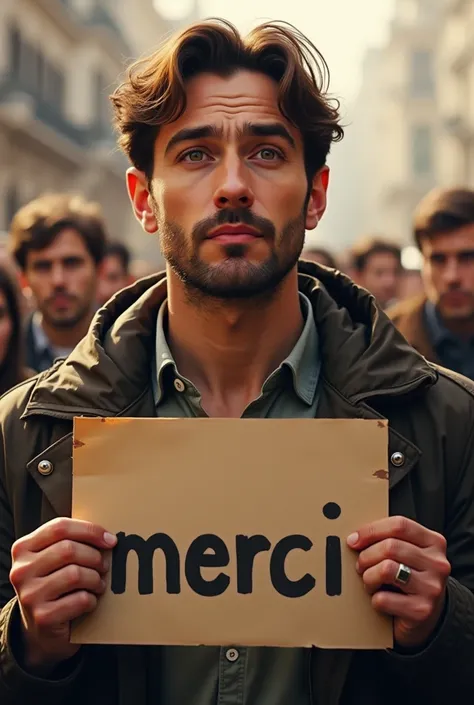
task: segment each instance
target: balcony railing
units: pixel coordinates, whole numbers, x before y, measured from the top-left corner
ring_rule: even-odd
[[[29,88],[25,86],[19,81],[8,76],[0,77],[0,105],[10,104],[15,105],[22,104],[27,106],[32,118],[39,121],[64,137],[70,140],[77,146],[86,147],[96,144],[108,144],[112,147],[117,142],[111,124],[95,121],[85,127],[80,127],[71,122],[61,111],[58,107],[36,94]]]
[[[86,136],[84,130],[76,126],[63,115],[59,107],[47,101],[42,97],[30,89],[23,85],[20,81],[10,77],[0,78],[0,104],[4,105],[10,103],[20,102],[26,98],[29,103],[33,117],[78,145],[84,145],[86,142]]]

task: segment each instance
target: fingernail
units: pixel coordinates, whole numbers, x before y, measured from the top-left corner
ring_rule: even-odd
[[[109,557],[108,556],[103,558],[103,568],[104,572],[108,572],[110,568],[110,564],[111,562]]]
[[[347,542],[349,546],[353,546],[357,545],[359,538],[359,534],[357,533],[353,533],[349,535],[347,539]]]
[[[103,537],[106,544],[112,547],[116,545],[117,541],[117,537],[109,532],[105,532]]]

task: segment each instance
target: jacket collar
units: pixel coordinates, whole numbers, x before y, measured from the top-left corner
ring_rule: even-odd
[[[143,279],[119,293],[95,315],[88,333],[66,360],[39,376],[23,416],[39,413],[65,418],[82,415],[123,415],[149,390],[158,311],[166,296],[166,276],[162,273]],[[420,386],[433,384],[437,376],[436,369],[411,348],[387,317],[376,305],[373,297],[342,274],[313,263],[301,261],[299,265],[299,288],[310,300],[319,334],[323,376],[328,383],[353,404],[375,397],[407,394]]]

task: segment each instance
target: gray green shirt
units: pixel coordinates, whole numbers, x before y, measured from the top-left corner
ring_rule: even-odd
[[[311,705],[310,673],[311,651],[307,649],[267,648],[245,648],[238,645],[234,647],[164,647],[151,652],[150,705],[161,705]],[[268,378],[263,385],[260,396],[248,405],[242,416],[248,418],[312,418],[316,416],[320,362],[318,334],[308,299],[300,293],[301,306],[305,321],[302,333],[291,353]],[[167,309],[166,301],[159,310],[156,338],[156,369],[153,378],[157,415],[163,417],[201,417],[207,415],[202,407],[200,394],[192,382],[181,375],[172,357],[165,335]],[[192,702],[188,697],[193,692]]]

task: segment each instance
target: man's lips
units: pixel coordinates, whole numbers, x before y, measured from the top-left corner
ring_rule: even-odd
[[[251,241],[263,236],[260,233],[252,227],[244,225],[233,225],[227,224],[214,229],[208,235],[207,239],[213,240],[224,244],[229,243],[239,244]]]

